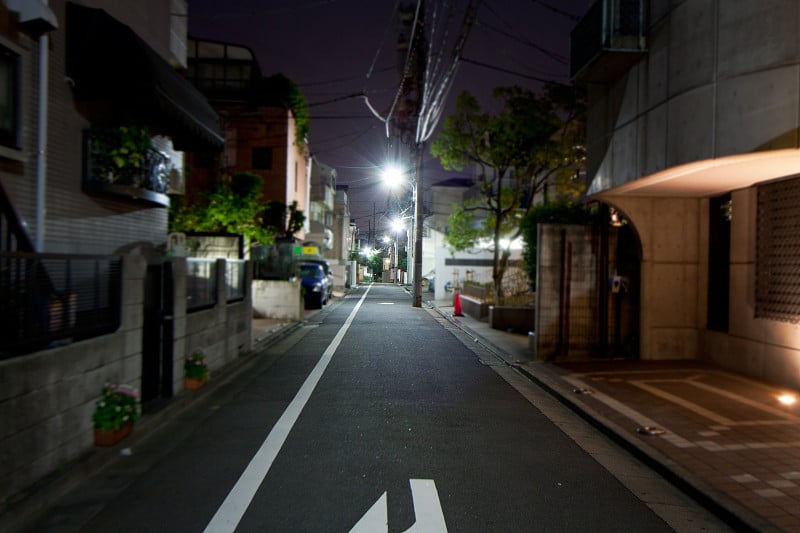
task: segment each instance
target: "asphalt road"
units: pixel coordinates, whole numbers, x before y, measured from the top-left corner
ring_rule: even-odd
[[[600,434],[584,428],[578,437],[564,433],[564,427],[579,424],[564,417],[558,425],[542,413],[546,395],[531,385],[516,384],[505,368],[430,310],[411,307],[412,296],[398,286],[377,285],[354,292],[313,317],[301,329],[268,349],[246,374],[224,385],[63,501],[39,527],[38,531],[234,531],[273,532],[423,531],[479,532],[560,531],[648,531],[697,530],[691,503],[684,502],[676,519],[669,487],[648,477],[645,490],[632,490],[608,465],[628,464],[623,452],[611,448]],[[674,514],[656,512],[665,501]],[[604,451],[591,453],[583,448],[599,446]]]

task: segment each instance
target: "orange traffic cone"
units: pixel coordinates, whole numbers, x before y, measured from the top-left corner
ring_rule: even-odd
[[[462,313],[461,305],[460,300],[460,296],[458,291],[457,290],[454,294],[454,311],[453,316],[460,317],[464,316]]]

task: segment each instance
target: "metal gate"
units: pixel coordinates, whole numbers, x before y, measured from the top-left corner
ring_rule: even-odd
[[[150,412],[158,410],[174,393],[173,382],[174,355],[173,351],[174,329],[174,283],[172,263],[168,261],[160,264],[148,265],[145,283],[143,336],[142,341],[142,365],[141,394],[143,409]]]
[[[538,358],[552,360],[623,357],[639,358],[639,319],[640,249],[638,237],[630,225],[577,225],[541,224],[539,231],[537,282],[536,352]]]

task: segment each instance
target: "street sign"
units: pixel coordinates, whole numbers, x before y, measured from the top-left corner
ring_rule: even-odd
[[[411,479],[410,483],[416,521],[412,527],[407,529],[405,533],[446,533],[447,529],[435,484],[433,480]],[[350,531],[350,533],[388,533],[388,515],[387,492],[384,492],[381,496]]]
[[[316,246],[293,246],[293,255],[319,255],[319,248]]]

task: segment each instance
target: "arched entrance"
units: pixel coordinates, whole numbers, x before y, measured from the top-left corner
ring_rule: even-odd
[[[640,341],[639,326],[642,247],[639,237],[633,225],[623,212],[607,204],[600,204],[600,211],[600,256],[599,269],[607,268],[606,275],[599,278],[608,280],[607,284],[599,289],[598,308],[598,335],[599,343],[597,353],[598,357],[637,359],[640,354]],[[602,232],[607,232],[607,236],[603,236]]]

